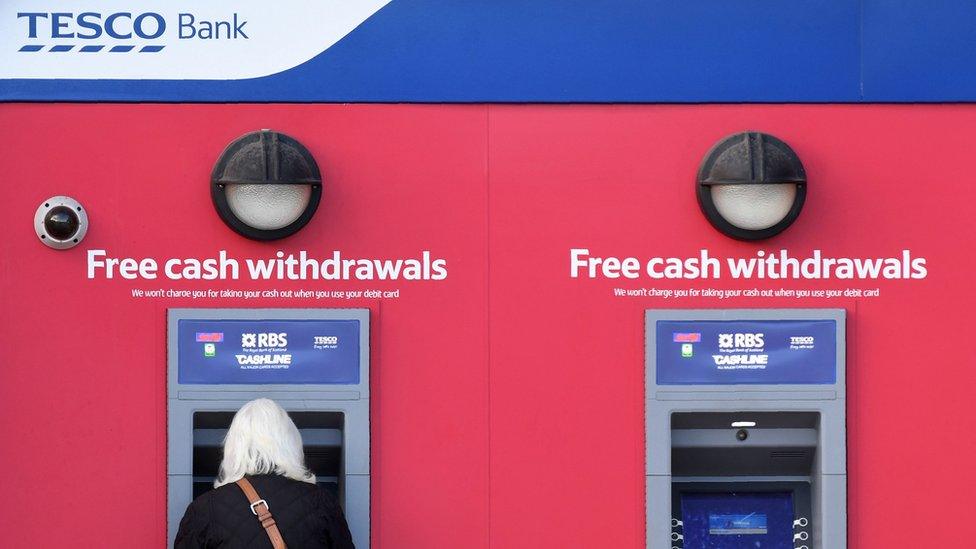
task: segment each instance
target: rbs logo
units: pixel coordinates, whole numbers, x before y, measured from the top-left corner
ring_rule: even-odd
[[[241,342],[242,348],[278,348],[287,346],[287,333],[260,333],[256,334],[250,333],[243,333]]]
[[[724,334],[719,334],[719,348],[760,348],[764,347],[764,333],[726,333]]]

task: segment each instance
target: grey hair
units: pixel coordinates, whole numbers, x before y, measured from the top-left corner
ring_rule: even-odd
[[[305,467],[302,438],[298,429],[285,410],[272,400],[261,398],[245,403],[235,415],[224,440],[222,461],[214,484],[214,488],[233,483],[247,475],[276,474],[295,480],[311,483],[316,481],[314,474]]]

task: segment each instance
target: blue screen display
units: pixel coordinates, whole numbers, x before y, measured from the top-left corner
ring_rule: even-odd
[[[786,492],[764,493],[684,493],[681,497],[684,549],[793,549],[793,526],[794,514],[792,494]]]
[[[656,365],[657,383],[661,385],[786,384],[835,384],[837,360],[836,320],[708,321],[669,321],[661,320],[656,322]]]
[[[178,326],[178,379],[180,383],[193,384],[358,384],[360,380],[360,326],[358,320],[240,320],[180,319]]]

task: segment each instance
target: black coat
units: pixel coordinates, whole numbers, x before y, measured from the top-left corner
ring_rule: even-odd
[[[265,499],[280,531],[289,549],[350,549],[354,547],[342,509],[331,493],[313,484],[293,480],[277,475],[259,475],[248,478],[261,498]],[[271,548],[272,544],[266,532],[250,509],[248,500],[238,485],[231,483],[210,491],[196,498],[187,508],[174,543],[175,549],[218,548]]]

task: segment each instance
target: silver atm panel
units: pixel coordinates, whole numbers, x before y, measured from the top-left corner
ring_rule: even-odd
[[[646,547],[653,549],[699,549],[722,539],[758,540],[767,536],[779,540],[761,546],[846,549],[846,370],[845,311],[830,309],[765,309],[761,310],[650,310],[646,312]],[[747,325],[749,334],[734,338]]]
[[[172,545],[182,515],[192,499],[210,489],[220,461],[222,439],[236,410],[250,400],[263,397],[274,399],[287,411],[301,431],[305,448],[306,463],[316,475],[319,484],[335,493],[343,507],[356,547],[362,549],[369,548],[370,522],[369,314],[366,309],[173,309],[168,312],[168,450],[167,471],[168,543]],[[289,321],[325,321],[314,325],[328,330],[329,321],[353,321],[357,324],[358,374],[350,382],[310,383],[306,380],[282,379],[280,383],[265,383],[185,382],[180,381],[180,320],[209,322],[242,321],[256,329],[268,322]],[[276,374],[270,372],[268,380],[274,380]],[[232,347],[241,343],[226,341]],[[292,348],[301,343],[291,340]]]

